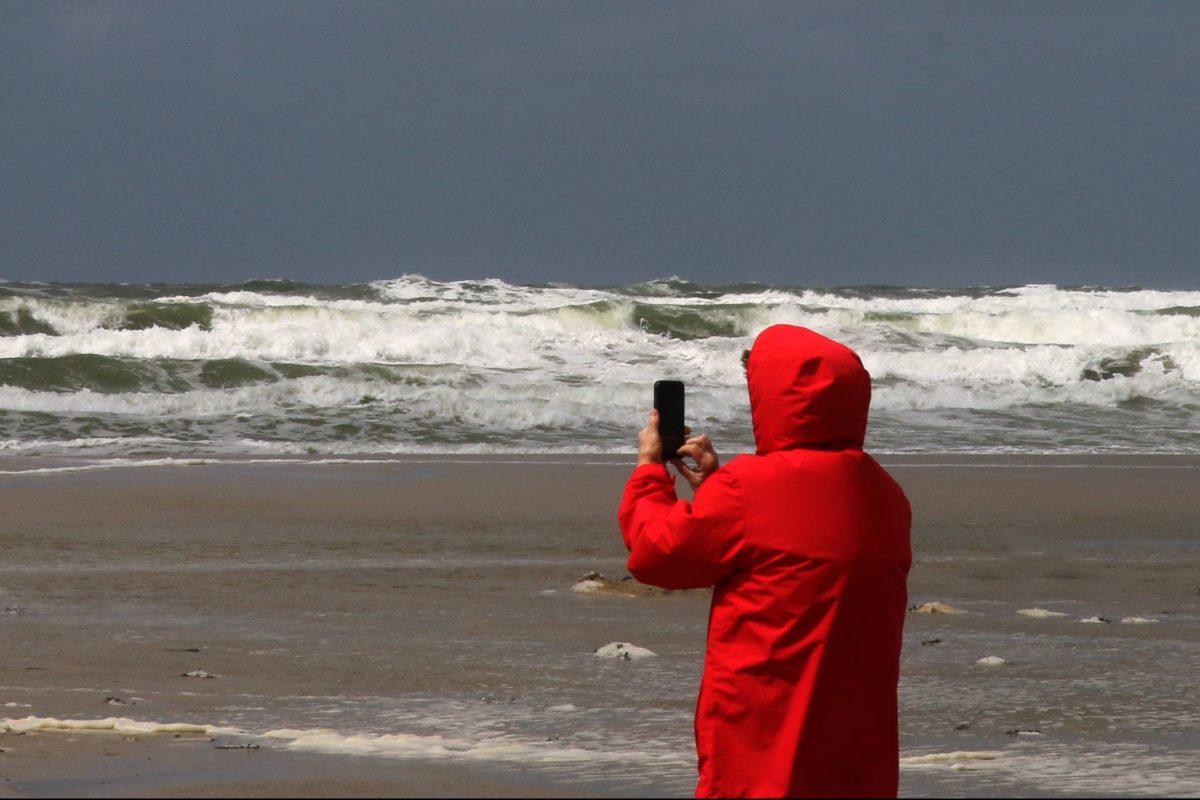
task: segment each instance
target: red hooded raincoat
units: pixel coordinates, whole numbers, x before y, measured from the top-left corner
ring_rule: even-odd
[[[863,449],[871,381],[855,352],[808,329],[776,324],[755,340],[748,364],[748,382],[757,453],[734,458],[704,481],[691,504],[677,499],[672,478],[663,464],[640,465],[627,482],[618,517],[629,553],[628,569],[640,581],[672,590],[715,586],[709,622],[706,657],[695,718],[699,773],[698,796],[895,796],[898,786],[897,682],[910,562],[910,508],[901,488]]]

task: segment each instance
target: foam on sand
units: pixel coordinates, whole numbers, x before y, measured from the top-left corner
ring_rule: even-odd
[[[284,749],[336,754],[436,760],[455,759],[523,764],[547,764],[613,762],[650,762],[658,764],[688,763],[691,754],[670,752],[652,753],[619,750],[596,750],[566,746],[551,740],[537,740],[501,735],[476,739],[457,738],[439,735],[395,734],[345,734],[329,729],[277,729],[262,734],[262,738],[279,740]]]
[[[1064,612],[1060,612],[1048,610],[1040,608],[1030,608],[1028,609],[1021,609],[1016,612],[1019,615],[1034,618],[1055,618],[1069,616]]]
[[[975,664],[986,666],[1004,666],[1010,663],[1007,659],[997,656],[986,656],[976,660]]]
[[[0,719],[0,732],[26,733],[40,731],[87,731],[110,732],[128,735],[145,735],[161,733],[186,733],[208,735],[234,735],[243,733],[239,730],[209,725],[178,722],[174,723],[164,723],[115,717],[91,720],[66,720],[54,718],[29,716],[21,719]]]
[[[938,614],[959,614],[964,612],[948,604],[940,602],[929,602],[911,605],[908,610],[913,613]]]
[[[136,736],[156,734],[193,734],[207,736],[234,736],[276,741],[281,749],[337,754],[437,760],[452,759],[530,764],[648,763],[659,765],[687,765],[692,757],[689,752],[664,751],[651,753],[635,749],[612,749],[596,750],[562,745],[556,740],[492,734],[471,738],[403,733],[389,734],[349,734],[330,729],[275,729],[260,734],[212,725],[179,722],[165,723],[114,717],[89,720],[70,720],[30,716],[23,719],[0,719],[0,733],[63,732],[93,732],[101,735],[111,733]],[[244,744],[237,746],[257,750],[258,744]],[[574,707],[562,706],[554,710],[565,711]]]
[[[979,762],[994,761],[1002,758],[1002,753],[998,751],[955,751],[942,753],[933,753],[915,756],[901,757],[899,761],[901,769],[910,768],[946,768],[958,770],[969,768],[970,762]]]
[[[596,657],[617,659],[631,661],[656,656],[657,654],[647,649],[625,642],[613,642],[600,647],[593,653]]]

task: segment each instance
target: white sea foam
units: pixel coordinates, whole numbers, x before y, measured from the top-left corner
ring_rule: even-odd
[[[348,734],[328,729],[277,729],[262,734],[263,738],[277,740],[287,749],[303,751],[339,754],[439,760],[447,759],[542,765],[571,764],[628,763],[668,765],[688,764],[692,758],[689,753],[659,752],[614,748],[600,750],[568,746],[552,740],[536,740],[516,736],[496,735],[474,738],[403,733],[366,735]]]
[[[953,751],[901,757],[899,761],[901,768],[952,768],[970,762],[991,762],[1002,758],[1004,754],[1000,751]]]
[[[597,754],[591,751],[578,748],[547,746],[538,746],[531,742],[502,737],[486,740],[473,740],[437,735],[397,734],[367,735],[345,735],[332,730],[292,730],[283,729],[266,732],[263,737],[283,740],[287,749],[354,755],[370,755],[400,758],[439,759],[461,759],[505,762],[540,763],[588,762],[593,760]]]
[[[1060,612],[1038,608],[1031,608],[1027,609],[1021,609],[1016,612],[1019,615],[1027,617],[1043,619],[1048,618],[1059,618],[1069,616],[1064,612]]]
[[[39,452],[50,444],[127,440],[125,448],[167,452],[199,446],[205,453],[302,446],[321,452],[483,452],[493,445],[516,452],[616,452],[628,446],[628,428],[644,414],[650,383],[664,375],[687,380],[689,418],[736,449],[750,446],[746,392],[738,355],[766,325],[783,322],[810,326],[855,346],[875,379],[872,434],[890,450],[1080,451],[1200,452],[1195,398],[1200,390],[1200,292],[1118,291],[1031,286],[1005,290],[840,292],[762,287],[735,291],[689,287],[676,279],[625,289],[517,286],[496,280],[441,282],[407,275],[349,295],[272,291],[270,286],[158,297],[153,303],[207,306],[205,322],[174,331],[158,327],[122,331],[121,321],[135,300],[33,288],[0,298],[0,313],[12,320],[21,309],[56,332],[0,336],[0,409],[25,416],[0,419],[0,438]],[[201,379],[205,364],[241,359],[261,374],[226,384]],[[55,371],[50,360],[80,356],[117,360],[98,364],[75,361]],[[126,384],[87,377],[124,371]]]
[[[971,753],[938,753],[901,758],[900,765],[903,770],[921,770],[982,768],[987,770],[989,780],[1004,793],[1004,787],[1014,784],[1021,787],[1020,794],[1039,796],[1110,796],[1191,797],[1200,793],[1200,771],[1193,753],[1182,750],[1163,752],[1151,744],[1112,744],[1092,739],[1078,744],[1039,741],[1034,745],[1027,743],[1000,751],[983,751],[974,759]]]
[[[86,720],[69,720],[33,716],[20,719],[0,719],[0,732],[91,732],[133,735],[174,734],[196,734],[212,736],[235,736],[272,740],[283,748],[300,751],[395,758],[445,759],[549,765],[562,764],[626,763],[668,765],[689,764],[691,753],[671,752],[647,752],[636,749],[606,748],[601,750],[563,745],[556,741],[490,733],[476,737],[414,734],[410,733],[378,734],[343,733],[333,729],[275,729],[259,734],[216,725],[143,721],[120,717]]]
[[[242,733],[238,730],[213,725],[186,723],[182,722],[166,723],[143,721],[120,717],[113,717],[89,720],[69,719],[30,716],[19,719],[0,719],[0,732],[26,733],[36,731],[86,731],[109,732],[131,735],[147,735],[161,733],[188,733],[210,735],[230,735]]]

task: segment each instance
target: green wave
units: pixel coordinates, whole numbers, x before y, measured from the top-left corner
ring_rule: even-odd
[[[57,335],[57,331],[49,324],[37,318],[27,306],[19,306],[15,310],[7,311],[0,311],[0,336],[11,336],[35,334]]]
[[[752,316],[758,310],[758,306],[749,304],[712,306],[666,306],[634,303],[633,320],[640,327],[650,333],[680,340],[693,340],[717,337],[734,337],[746,335],[752,324]]]
[[[234,388],[262,383],[271,383],[279,381],[279,376],[273,371],[245,360],[235,358],[204,361],[200,371],[199,380],[207,388]]]
[[[1179,316],[1200,317],[1200,306],[1174,306],[1166,308],[1152,310],[1150,313],[1156,316]],[[1145,312],[1135,312],[1138,313],[1147,313]]]
[[[385,365],[381,364],[323,365],[283,362],[261,362],[235,358],[206,360],[121,358],[91,354],[75,354],[59,357],[25,357],[0,359],[0,384],[32,391],[69,393],[85,390],[102,394],[141,392],[169,394],[208,389],[229,389],[316,376],[373,381],[397,385],[425,385],[444,380],[445,367],[430,365]],[[363,402],[373,402],[374,398],[367,397]]]
[[[131,305],[126,309],[120,330],[143,330],[156,327],[169,330],[181,330],[194,326],[207,330],[211,329],[213,310],[210,305],[198,303],[137,303]]]
[[[119,358],[90,354],[75,354],[53,358],[27,357],[0,359],[0,384],[36,391],[71,392],[85,389],[100,393],[112,393],[153,390],[160,391],[183,391],[188,383],[172,370],[157,364],[136,359]]]
[[[903,325],[914,326],[918,318],[916,314],[906,312],[884,311],[868,311],[863,314],[863,322],[877,322],[898,325]]]
[[[1098,381],[1108,380],[1117,376],[1132,377],[1142,371],[1142,362],[1148,358],[1157,356],[1162,362],[1164,369],[1169,370],[1177,369],[1177,365],[1167,356],[1161,354],[1153,348],[1136,348],[1114,355],[1100,358],[1095,364],[1084,368],[1080,376],[1083,380]]]

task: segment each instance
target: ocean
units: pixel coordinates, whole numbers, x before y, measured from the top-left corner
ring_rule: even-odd
[[[691,719],[703,658],[709,591],[658,593],[628,582],[615,512],[657,378],[683,379],[692,429],[709,432],[723,456],[753,448],[740,354],[768,324],[803,324],[855,347],[874,379],[868,445],[912,501],[914,561],[900,675],[902,796],[1195,796],[1200,790],[1195,664],[1200,657],[1200,491],[1200,292],[1041,285],[963,288],[704,286],[674,278],[624,287],[518,286],[495,280],[445,282],[410,277],[334,287],[259,280],[231,286],[0,283],[0,734],[6,791],[15,796],[206,794],[244,778],[257,793],[295,794],[302,778],[329,764],[344,779],[368,768],[385,783],[359,794],[687,796],[696,785]],[[241,749],[246,758],[203,769],[201,756]],[[75,758],[86,737],[106,737],[96,760]],[[191,767],[155,767],[174,742]]]
[[[659,377],[686,382],[689,423],[728,452],[753,449],[740,355],[762,328],[777,323],[804,325],[855,347],[873,377],[874,392],[868,448],[877,453],[1081,453],[1200,454],[1200,292],[1041,285],[936,289],[874,286],[828,289],[746,284],[707,286],[672,278],[627,286],[513,285],[496,279],[440,282],[408,274],[397,279],[338,286],[258,279],[235,285],[0,283],[0,452],[98,460],[224,456],[383,456],[397,454],[613,454],[630,452]]]

